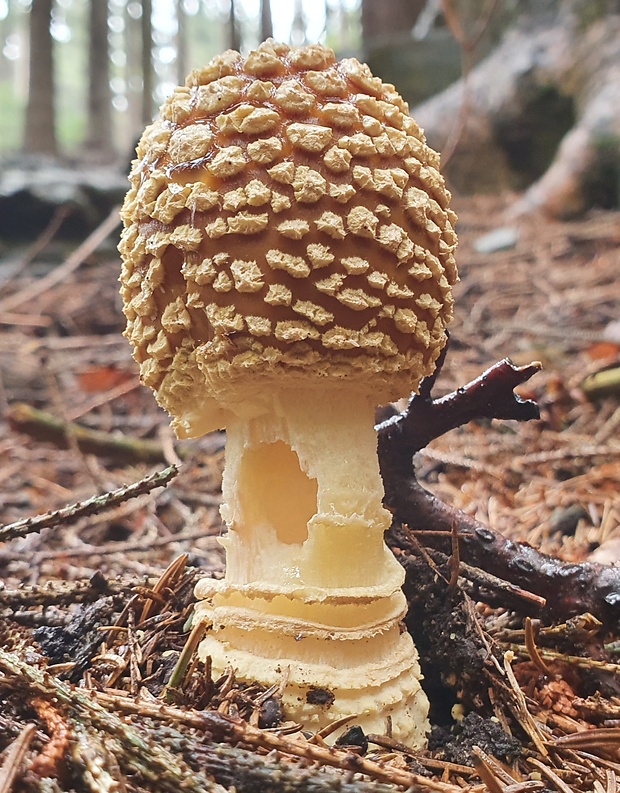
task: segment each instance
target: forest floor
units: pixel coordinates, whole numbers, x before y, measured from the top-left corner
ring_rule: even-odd
[[[221,715],[248,717],[242,728],[193,722],[179,702],[167,695],[169,714],[163,721],[155,708],[173,669],[178,678],[197,567],[215,574],[223,572],[218,503],[224,444],[222,432],[179,445],[149,390],[142,387],[122,331],[124,325],[117,289],[119,260],[110,242],[93,251],[88,243],[77,257],[68,244],[42,238],[36,251],[4,252],[0,273],[0,527],[121,488],[182,459],[180,472],[169,485],[76,520],[49,522],[38,532],[18,527],[0,547],[0,633],[5,639],[0,655],[0,752],[0,791],[17,790],[178,790],[187,768],[210,768],[210,775],[195,769],[191,790],[222,790],[208,777],[241,790],[286,790],[260,781],[263,766],[242,779],[230,775],[230,763],[242,768],[240,749],[228,760],[183,752],[179,737],[202,730],[221,737],[222,746],[244,746],[274,764],[298,754],[294,790],[384,791],[423,782],[432,790],[491,789],[493,793],[535,789],[616,791],[620,786],[620,699],[613,687],[599,696],[579,675],[583,665],[618,676],[619,626],[601,628],[603,655],[573,664],[570,674],[551,673],[545,699],[521,666],[522,705],[538,727],[511,724],[525,748],[520,760],[499,762],[487,747],[459,762],[444,755],[413,760],[384,741],[352,765],[351,752],[332,752],[319,739],[309,743],[289,725],[292,738],[264,730],[266,692],[234,689],[232,679],[199,686],[192,663],[181,670],[195,680],[183,689],[186,700],[216,708]],[[509,196],[457,200],[460,274],[450,348],[433,396],[459,388],[504,356],[523,366],[538,359],[544,367],[517,391],[541,405],[541,421],[476,421],[440,437],[418,454],[418,479],[441,498],[512,539],[523,540],[565,560],[620,563],[620,213],[594,211],[581,220],[559,223],[538,218],[519,221],[517,243],[507,250],[480,253],[479,239],[502,226]],[[298,774],[312,765],[349,770],[339,787],[313,787]],[[490,631],[493,618],[510,630],[513,650],[523,634],[505,611],[477,607]],[[564,753],[548,742],[578,735],[589,730],[590,742],[567,741]],[[148,727],[159,744],[131,744]],[[52,675],[37,677],[42,655],[50,659]],[[82,698],[66,681],[99,692]],[[102,784],[102,767],[118,787]]]

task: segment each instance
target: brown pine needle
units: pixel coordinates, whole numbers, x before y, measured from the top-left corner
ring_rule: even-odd
[[[184,571],[189,557],[186,552],[172,561],[157,581],[152,590],[154,597],[148,598],[145,602],[139,619],[137,624],[140,625],[148,619],[151,615],[155,606],[157,599],[166,588],[172,589],[176,584]]]
[[[473,755],[489,769],[498,780],[501,780],[501,783],[507,785],[513,785],[517,782],[502,766],[495,758],[485,752],[479,746],[474,746],[472,750]]]
[[[598,728],[594,730],[586,730],[562,736],[553,740],[552,746],[560,748],[583,749],[597,750],[595,749],[617,749],[620,745],[620,727],[612,727],[608,728]]]
[[[531,659],[535,666],[541,671],[543,675],[549,675],[550,671],[540,655],[536,642],[536,635],[540,622],[532,619],[528,616],[525,620],[525,644]]]
[[[15,779],[21,768],[25,755],[36,732],[36,725],[31,723],[26,725],[8,748],[4,751],[4,760],[0,769],[0,793],[9,793],[12,789]]]
[[[477,756],[474,747],[474,766],[476,771],[490,793],[504,793],[504,789],[503,786],[495,775],[492,769],[485,763],[483,759]]]
[[[537,768],[555,787],[561,793],[575,793],[548,765],[533,757],[527,759],[529,763]]]
[[[522,727],[529,735],[539,753],[544,756],[548,756],[548,751],[546,747],[538,725],[531,714],[527,706],[525,696],[516,679],[511,665],[512,653],[508,652],[504,654],[504,668],[506,676],[515,696],[515,705]]]
[[[606,793],[617,793],[617,777],[615,772],[611,769],[606,769]]]

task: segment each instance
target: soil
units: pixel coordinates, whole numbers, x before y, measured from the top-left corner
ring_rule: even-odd
[[[90,764],[75,747],[87,746],[126,790],[173,790],[188,772],[196,790],[216,789],[203,768],[212,768],[212,778],[239,789],[384,791],[423,782],[432,790],[534,790],[614,790],[620,768],[619,627],[581,616],[563,625],[527,625],[513,611],[466,592],[439,604],[426,631],[443,639],[418,640],[429,685],[437,693],[431,750],[414,756],[381,736],[355,736],[337,753],[309,740],[282,719],[275,693],[237,684],[232,675],[214,682],[197,663],[183,659],[197,569],[220,575],[225,561],[217,539],[222,530],[218,509],[224,440],[221,433],[178,445],[150,392],[141,386],[125,339],[116,282],[120,265],[112,247],[87,246],[81,261],[61,271],[71,252],[42,237],[35,252],[6,250],[0,268],[0,523],[5,525],[121,488],[182,459],[181,471],[168,486],[37,532],[26,531],[0,545],[0,618],[4,649],[0,658],[0,749],[19,790],[81,790]],[[460,274],[449,352],[433,395],[459,388],[504,356],[524,365],[539,359],[544,368],[517,391],[541,405],[540,422],[476,421],[436,439],[416,456],[417,478],[435,494],[512,539],[527,542],[569,561],[620,562],[620,213],[596,211],[573,223],[526,217],[502,236],[512,247],[483,253],[485,235],[502,228],[511,195],[457,200]],[[248,749],[286,766],[298,787],[250,787]],[[234,754],[217,760],[193,740],[208,733]],[[303,763],[336,768],[344,775],[336,788],[332,772],[309,782]],[[131,729],[150,733],[155,742],[132,754]],[[72,422],[99,433],[100,445],[86,446]],[[182,764],[158,772],[166,750]],[[210,723],[191,721],[197,711],[216,714]],[[35,671],[47,661],[52,674],[39,681]],[[168,717],[155,710],[155,702],[168,702]],[[97,692],[83,702],[78,697],[82,687]],[[258,764],[251,779],[274,770]],[[45,778],[56,778],[57,788],[41,786]],[[108,738],[122,749],[105,749]],[[120,433],[130,439],[119,451]],[[241,776],[230,775],[235,761]]]

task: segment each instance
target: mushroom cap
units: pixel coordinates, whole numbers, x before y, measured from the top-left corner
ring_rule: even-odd
[[[448,205],[451,197],[439,172],[439,161],[393,85],[385,84],[354,58],[337,62],[333,51],[318,44],[295,49],[268,39],[246,57],[229,50],[193,72],[162,106],[161,117],[146,129],[138,145],[123,210],[121,290],[129,338],[144,382],[154,389],[159,403],[171,413],[177,434],[188,438],[226,424],[228,411],[243,412],[243,402],[260,402],[260,394],[273,387],[330,384],[366,390],[377,404],[410,393],[432,370],[446,339],[445,327],[452,315],[451,287],[456,280],[454,214]]]

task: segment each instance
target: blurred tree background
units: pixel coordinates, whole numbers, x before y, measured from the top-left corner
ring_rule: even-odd
[[[368,61],[376,74],[396,84],[412,104],[423,100],[461,76],[461,49],[446,20],[442,0],[0,0],[0,155],[12,152],[65,156],[70,159],[94,158],[105,163],[116,155],[126,156],[137,136],[175,85],[183,81],[187,72],[227,47],[247,51],[269,36],[297,45],[319,39],[335,49],[339,56],[355,55]],[[476,19],[489,4],[487,0],[452,0],[449,5],[464,19]],[[518,6],[517,0],[506,0],[499,4],[511,9]],[[487,25],[489,42],[498,26]],[[488,47],[484,44],[477,49],[482,55]]]
[[[361,48],[361,0],[169,0],[0,0],[0,155],[19,151],[48,155],[61,154],[71,158],[91,157],[104,161],[119,153],[126,157],[136,136],[155,113],[158,106],[192,67],[206,62],[216,53],[230,46],[246,51],[270,35],[295,44],[321,39],[342,53],[357,54]]]
[[[294,45],[321,40],[335,49],[339,57],[354,55],[367,62],[376,76],[395,85],[414,110],[432,145],[441,152],[451,187],[462,193],[529,189],[523,209],[544,207],[554,215],[572,214],[592,204],[618,206],[620,195],[620,0],[0,0],[0,158],[19,167],[27,160],[51,158],[66,165],[115,163],[125,171],[136,139],[177,84],[182,83],[187,72],[228,47],[246,52],[271,35]]]

